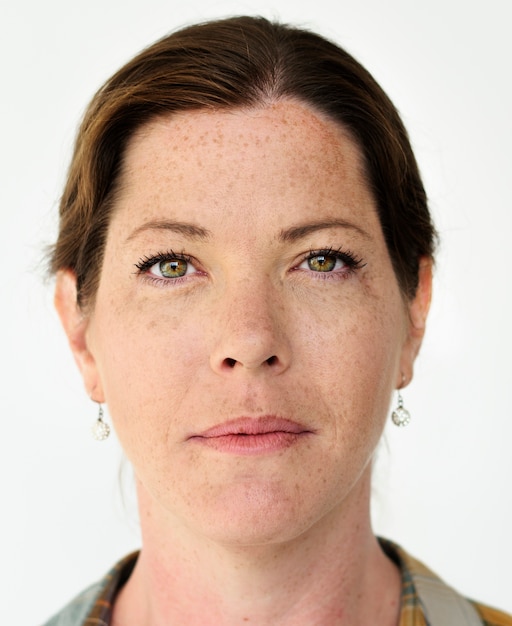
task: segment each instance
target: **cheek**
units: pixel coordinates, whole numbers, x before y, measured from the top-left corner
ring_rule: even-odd
[[[317,405],[322,403],[332,417],[332,429],[331,438],[333,445],[343,450],[347,444],[347,437],[351,438],[350,445],[363,451],[372,449],[377,443],[388,413],[391,393],[397,376],[404,337],[404,314],[401,304],[387,303],[381,301],[379,306],[356,307],[353,314],[339,312],[335,324],[315,325],[311,327],[302,361],[309,364],[307,370],[310,374],[303,381],[303,385],[316,400]]]
[[[204,361],[205,347],[200,325],[189,315],[183,315],[164,307],[154,307],[147,305],[131,306],[127,303],[123,306],[102,307],[102,303],[98,299],[94,338],[95,356],[105,392],[106,401],[120,437],[137,439],[142,431],[150,430],[156,434],[168,428],[179,408],[197,396],[198,379],[196,374]]]
[[[342,388],[349,380],[360,379],[367,382],[368,386],[387,376],[398,362],[405,336],[405,314],[399,298],[355,297],[339,303],[323,303],[309,310],[297,326],[297,342],[311,357],[303,362],[312,364],[309,370],[317,373],[324,372],[325,381]]]

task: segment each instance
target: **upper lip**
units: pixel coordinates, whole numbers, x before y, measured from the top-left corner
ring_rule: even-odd
[[[254,417],[238,417],[213,426],[201,432],[194,435],[195,437],[210,438],[232,435],[257,435],[274,432],[283,432],[297,434],[313,431],[306,428],[302,425],[290,419],[269,415]]]

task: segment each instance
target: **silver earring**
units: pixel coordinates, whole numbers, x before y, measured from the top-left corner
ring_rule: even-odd
[[[103,421],[104,414],[102,405],[98,402],[98,407],[99,407],[97,420],[95,422],[92,427],[92,434],[94,439],[98,441],[102,441],[108,438],[110,433],[110,426]]]
[[[398,396],[397,405],[396,409],[392,413],[391,418],[393,422],[396,426],[402,427],[408,425],[411,420],[411,417],[409,411],[403,407],[403,399],[401,395],[400,391],[398,391]]]

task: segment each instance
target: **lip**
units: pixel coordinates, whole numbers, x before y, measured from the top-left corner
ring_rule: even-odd
[[[313,434],[313,432],[295,421],[275,416],[267,415],[253,418],[249,417],[239,417],[213,426],[198,434],[193,435],[188,439],[195,442],[222,452],[241,455],[263,454],[282,450],[293,445],[303,438]]]

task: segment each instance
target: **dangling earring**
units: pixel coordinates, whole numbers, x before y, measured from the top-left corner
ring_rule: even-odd
[[[398,396],[397,405],[396,409],[392,413],[391,418],[393,422],[396,426],[401,427],[408,425],[411,420],[411,417],[409,411],[403,407],[403,399],[399,390],[398,391]]]
[[[108,438],[110,433],[110,426],[103,421],[104,414],[102,405],[98,402],[98,407],[99,407],[97,420],[95,422],[92,427],[92,434],[95,440],[102,441]]]

